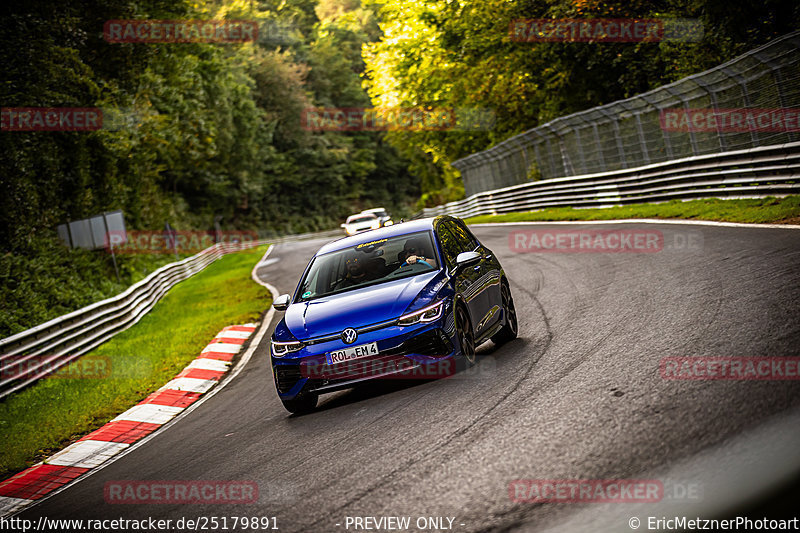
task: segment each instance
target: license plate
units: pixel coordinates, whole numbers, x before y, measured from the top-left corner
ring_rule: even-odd
[[[376,341],[372,343],[353,347],[351,347],[341,350],[330,352],[326,354],[326,359],[328,364],[334,364],[370,356],[379,354]]]

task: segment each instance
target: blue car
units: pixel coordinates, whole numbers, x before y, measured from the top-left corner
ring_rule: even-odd
[[[275,328],[271,340],[271,360],[277,392],[286,409],[295,414],[315,409],[320,394],[351,387],[368,380],[392,378],[400,379],[429,378],[451,375],[458,369],[475,364],[475,347],[489,339],[500,345],[517,336],[517,320],[513,300],[504,270],[493,253],[479,242],[462,220],[447,215],[434,218],[411,221],[359,234],[332,242],[321,248],[307,266],[293,295],[283,295],[274,300],[274,309],[286,312]]]

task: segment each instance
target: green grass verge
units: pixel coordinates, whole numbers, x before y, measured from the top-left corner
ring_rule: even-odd
[[[104,372],[84,372],[83,377],[51,377],[0,401],[0,480],[27,467],[85,434],[99,427],[165,384],[198,355],[219,330],[228,325],[255,321],[271,303],[270,292],[250,279],[251,269],[264,253],[265,247],[226,255],[201,272],[173,287],[140,322],[82,357],[79,361],[98,362],[110,371],[106,377],[97,377]]]
[[[800,224],[800,196],[795,195],[782,198],[749,199],[735,200],[709,199],[686,201],[674,201],[656,204],[640,204],[607,208],[580,209],[566,208],[551,208],[538,211],[479,216],[467,219],[467,223],[510,222],[533,221],[603,220],[637,218],[685,219],[756,223],[774,223],[779,222]]]

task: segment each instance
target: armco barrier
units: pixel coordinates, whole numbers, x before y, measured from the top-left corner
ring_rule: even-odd
[[[427,208],[416,214],[415,218],[427,217],[446,214],[462,217],[535,210],[553,207],[565,207],[588,208],[648,202],[661,202],[678,199],[723,198],[752,198],[770,196],[782,196],[800,193],[800,142],[789,143],[692,157],[616,171],[544,180],[478,193],[462,200],[431,208]]]
[[[218,243],[188,258],[162,267],[117,296],[101,301],[0,340],[0,369],[6,370],[0,382],[0,399],[29,385],[51,373],[138,322],[172,286],[200,271],[227,253],[238,251],[263,244],[262,240],[243,243]]]

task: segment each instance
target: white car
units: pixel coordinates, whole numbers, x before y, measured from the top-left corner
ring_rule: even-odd
[[[388,213],[384,207],[380,207],[376,208],[368,209],[361,212],[365,214],[370,213],[375,215],[379,219],[381,227],[393,225],[393,222],[391,217]]]
[[[371,213],[359,213],[348,217],[345,223],[341,225],[347,235],[349,236],[366,231],[381,228],[381,222],[375,214]]]

